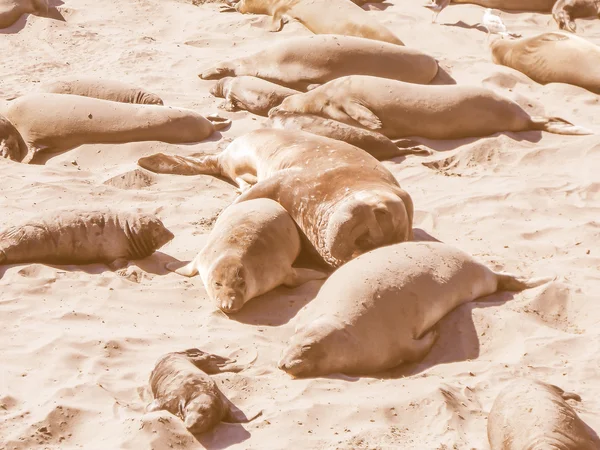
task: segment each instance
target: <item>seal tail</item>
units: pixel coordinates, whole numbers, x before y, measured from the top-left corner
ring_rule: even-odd
[[[218,162],[218,156],[214,155],[208,155],[197,158],[174,155],[167,155],[162,153],[158,153],[153,155],[139,159],[137,164],[141,167],[156,173],[186,175],[198,175],[202,174],[209,175],[220,175],[221,171]]]
[[[550,277],[526,278],[506,273],[499,273],[495,272],[498,282],[498,291],[521,291],[527,289],[536,287],[554,280],[555,278]]]
[[[588,135],[595,134],[591,131],[584,127],[575,125],[563,119],[557,117],[553,117],[531,116],[531,122],[534,128],[534,129],[548,132],[556,134],[569,135]]]
[[[576,24],[571,18],[567,12],[563,9],[557,9],[552,12],[553,17],[556,22],[561,30],[565,29],[573,33],[577,32],[576,31]]]

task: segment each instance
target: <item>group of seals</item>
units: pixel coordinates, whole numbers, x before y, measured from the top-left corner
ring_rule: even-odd
[[[7,28],[16,23],[23,14],[32,14],[42,16],[47,15],[49,7],[48,0],[0,0],[0,29]]]

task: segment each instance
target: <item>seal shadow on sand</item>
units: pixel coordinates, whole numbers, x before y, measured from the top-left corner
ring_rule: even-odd
[[[499,132],[491,135],[450,140],[436,140],[424,138],[417,136],[410,136],[406,139],[411,139],[437,152],[451,151],[463,146],[471,144],[479,140],[505,135],[512,140],[518,142],[525,141],[533,143],[536,143],[540,141],[542,137],[542,131],[531,130],[530,131],[512,132]],[[396,162],[397,158],[393,158],[392,161]]]
[[[457,27],[467,29],[475,29],[482,32],[486,33],[488,32],[486,28],[482,25],[480,23],[473,25],[468,24],[461,20],[453,24],[447,23],[440,24],[444,26]]]
[[[200,435],[193,435],[196,440],[208,450],[221,450],[229,447],[233,445],[242,443],[251,437],[251,435],[243,426],[243,424],[237,424],[220,422],[216,427],[209,431]]]

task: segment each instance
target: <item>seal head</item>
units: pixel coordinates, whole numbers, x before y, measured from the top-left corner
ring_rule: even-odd
[[[166,228],[160,219],[149,215],[143,215],[138,220],[133,223],[127,222],[124,227],[131,246],[131,257],[141,259],[150,256],[156,249],[160,248],[174,238],[173,233]]]
[[[209,270],[205,284],[207,292],[211,298],[215,299],[217,308],[226,313],[232,313],[240,310],[248,297],[247,271],[243,266],[240,260],[233,255],[224,255],[217,260]]]

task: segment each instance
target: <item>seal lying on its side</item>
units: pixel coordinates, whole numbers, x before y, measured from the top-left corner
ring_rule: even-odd
[[[336,79],[308,92],[291,96],[285,99],[280,106],[270,111],[274,113],[282,111],[317,115],[379,132],[392,139],[410,136],[418,136],[434,139],[454,139],[485,136],[499,132],[538,130],[561,134],[584,135],[592,132],[557,117],[532,117],[515,102],[488,89],[474,86],[454,85],[422,85],[369,76],[354,75]]]
[[[235,362],[203,352],[197,349],[190,349],[185,351],[168,353],[158,360],[150,376],[149,382],[155,399],[147,408],[148,412],[160,410],[166,410],[181,419],[189,431],[195,434],[203,433],[210,430],[220,422],[239,423],[249,422],[261,414],[261,412],[249,419],[240,411],[233,411],[234,407],[219,389],[217,385],[208,375],[227,371],[239,372],[243,367],[235,366]]]
[[[557,83],[566,83],[581,87],[600,95],[600,48],[580,37],[561,32],[552,32],[538,35],[533,37],[516,40],[510,40],[498,39],[490,44],[493,62],[502,65],[518,70],[540,84]]]
[[[560,29],[566,29],[571,32],[575,33],[577,28],[574,19],[579,18],[600,18],[600,0],[557,0],[552,10],[553,17]]]
[[[488,417],[487,432],[491,450],[533,450],[544,449],[577,450],[599,450],[600,442],[594,442],[585,424],[566,400],[572,399],[578,401],[582,400],[579,395],[565,392],[561,388],[535,380],[519,379],[508,384],[499,394],[494,402]]]
[[[74,210],[60,210],[34,217],[0,232],[0,264],[34,263],[67,264],[111,263],[116,267],[126,260],[136,260],[148,257],[174,237],[158,218],[152,215],[130,212]]]
[[[469,255],[451,246],[436,242],[408,242],[377,249],[364,254],[346,264],[331,275],[321,288],[316,298],[305,307],[302,318],[279,363],[279,368],[294,376],[316,376],[334,373],[367,374],[383,371],[404,363],[418,361],[427,355],[437,338],[436,323],[456,307],[500,290],[520,290],[541,284],[547,280],[522,280],[512,275],[495,273]]]
[[[4,158],[19,162],[23,160],[27,154],[28,150],[26,145],[22,137],[16,128],[4,117],[0,115],[0,158]]]
[[[81,77],[68,78],[44,84],[39,88],[39,92],[48,93],[77,95],[125,103],[163,105],[163,100],[156,95],[136,86],[126,83],[120,81]]]
[[[374,158],[358,148],[340,141],[299,131],[271,129],[259,129],[236,139],[222,153],[195,158],[157,154],[138,160],[140,166],[157,173],[198,174],[212,174],[234,180],[245,191],[234,203],[257,198],[269,198],[278,202],[285,208],[308,240],[307,250],[314,249],[323,260],[332,267],[337,267],[361,253],[380,246],[412,239],[413,204],[409,194],[401,188],[392,174]]]
[[[121,143],[143,141],[159,141],[177,144],[199,142],[210,136],[213,132],[229,125],[231,121],[218,118],[209,120],[196,112],[188,109],[149,105],[129,104],[74,95],[38,93],[26,95],[5,103],[5,116],[19,131],[29,146],[29,153],[23,162],[31,162],[36,153],[43,149],[49,152],[57,152],[71,149],[84,144],[101,143]]]
[[[7,28],[17,22],[23,14],[31,14],[40,16],[44,16],[48,14],[49,5],[48,4],[48,0],[0,0],[0,29]]]
[[[327,82],[342,76],[360,74],[424,84],[431,82],[437,75],[439,68],[437,61],[432,57],[415,49],[362,38],[347,36],[319,35],[314,36],[290,38],[247,56],[219,63],[201,73],[200,78],[208,80],[219,79],[228,76],[253,76],[294,89],[305,91],[309,87]]]
[[[262,198],[231,205],[220,214],[209,236],[207,243],[194,260],[184,267],[175,269],[176,263],[168,263],[167,268],[185,276],[193,276],[199,273],[209,296],[223,312],[232,313],[240,310],[246,302],[273,289],[282,284],[289,287],[294,287],[311,280],[326,278],[328,274],[308,269],[293,269],[292,265],[300,253],[301,247],[300,235],[293,220],[284,208],[273,200]]]

